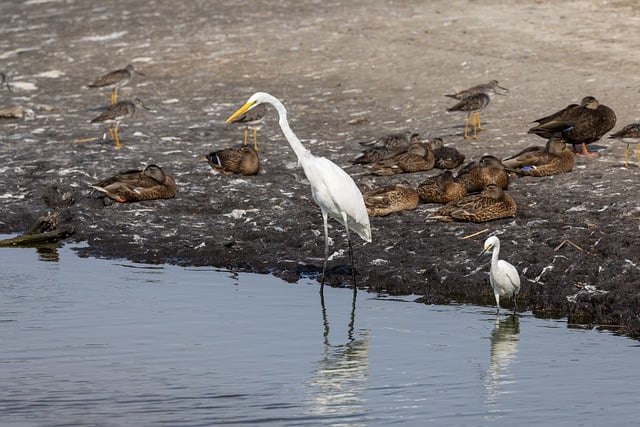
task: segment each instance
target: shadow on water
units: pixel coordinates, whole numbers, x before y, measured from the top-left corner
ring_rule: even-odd
[[[485,393],[485,403],[487,411],[486,419],[489,421],[494,421],[502,417],[505,411],[500,406],[500,396],[507,391],[502,390],[502,387],[515,381],[509,367],[515,360],[517,355],[520,329],[519,316],[515,313],[502,320],[497,315],[495,321],[495,325],[491,333],[490,365],[487,371],[484,383]]]
[[[311,403],[311,413],[316,416],[325,416],[338,417],[344,422],[345,418],[362,415],[365,411],[365,400],[363,395],[367,388],[366,384],[369,370],[369,348],[370,330],[356,330],[355,325],[357,290],[354,288],[347,330],[346,342],[335,340],[339,343],[332,343],[330,337],[331,329],[327,313],[324,296],[320,296],[323,325],[323,353],[315,368],[313,377],[306,383]],[[359,424],[346,423],[351,426]]]

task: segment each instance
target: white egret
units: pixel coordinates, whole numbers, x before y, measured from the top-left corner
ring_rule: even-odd
[[[284,135],[297,157],[298,161],[310,183],[313,198],[321,210],[324,227],[325,248],[320,293],[323,293],[329,249],[328,242],[328,217],[332,217],[345,227],[349,248],[349,255],[352,268],[352,273],[354,293],[356,289],[355,268],[353,264],[353,255],[349,230],[353,231],[366,241],[371,243],[371,232],[369,218],[362,195],[352,178],[341,168],[327,158],[315,156],[307,149],[303,145],[299,139],[291,129],[287,119],[287,112],[283,104],[276,98],[269,94],[262,92],[257,92],[250,97],[246,103],[226,120],[228,124],[238,117],[256,106],[264,103],[272,105],[279,114],[279,124]]]
[[[493,250],[492,255],[490,273],[490,283],[493,289],[497,306],[497,311],[499,314],[500,306],[500,296],[509,296],[513,298],[514,304],[514,314],[516,310],[516,296],[519,292],[520,288],[520,278],[517,269],[511,264],[504,260],[499,259],[500,242],[497,236],[492,236],[485,240],[483,249],[478,258],[479,258],[490,250]]]

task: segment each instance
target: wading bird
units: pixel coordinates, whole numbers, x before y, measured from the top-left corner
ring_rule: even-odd
[[[297,159],[310,183],[313,199],[320,208],[323,220],[325,245],[322,277],[320,291],[322,296],[325,279],[329,248],[328,233],[328,217],[333,218],[345,227],[349,248],[349,256],[352,268],[352,276],[355,293],[357,289],[352,247],[349,231],[353,231],[366,241],[371,243],[371,232],[369,218],[362,194],[353,180],[345,171],[327,158],[315,156],[309,150],[304,147],[299,139],[291,129],[287,119],[287,112],[283,104],[276,98],[269,94],[262,92],[257,92],[250,97],[246,103],[226,120],[228,124],[236,118],[260,104],[270,104],[275,108],[279,116],[279,125],[286,139],[296,155]]]
[[[617,139],[626,143],[627,143],[625,154],[625,167],[629,168],[628,167],[629,163],[629,155],[630,151],[629,144],[634,143],[640,144],[640,123],[636,123],[632,124],[629,124],[619,131],[610,135],[609,138],[613,139]],[[638,164],[640,165],[640,145],[637,145],[636,152],[638,160]]]
[[[480,254],[478,259],[490,250],[492,250],[491,266],[490,271],[490,283],[493,289],[497,306],[497,313],[499,313],[500,307],[500,296],[512,297],[514,304],[514,314],[517,308],[516,305],[516,296],[520,290],[520,278],[517,269],[511,264],[504,260],[499,259],[500,242],[497,236],[491,236],[484,242],[484,248]]]
[[[117,100],[117,92],[119,88],[128,84],[131,80],[134,73],[144,76],[147,76],[141,72],[134,70],[134,65],[130,64],[123,69],[119,69],[107,73],[88,85],[89,88],[108,88],[112,89],[111,103],[115,104]]]
[[[151,109],[145,106],[140,100],[136,98],[135,103],[127,100],[118,102],[112,105],[105,111],[98,116],[91,120],[91,123],[108,123],[112,125],[109,129],[109,133],[114,141],[116,149],[121,147],[121,146],[118,134],[118,130],[120,125],[120,122],[129,118],[132,117],[136,110],[136,104],[140,105],[144,108],[151,111]]]
[[[261,128],[266,112],[266,105],[262,104],[255,107],[234,119],[231,123],[240,125],[244,130],[244,145],[247,145],[248,141],[248,132],[251,128],[253,132],[254,147],[253,145],[254,150],[258,151],[257,138],[257,131]]]

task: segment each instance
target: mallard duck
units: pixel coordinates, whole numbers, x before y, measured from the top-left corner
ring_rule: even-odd
[[[632,124],[629,124],[619,131],[610,135],[609,138],[614,139],[620,140],[627,143],[625,154],[625,167],[628,167],[629,163],[629,155],[630,151],[629,147],[630,143],[636,143],[640,144],[640,128],[640,124],[636,123]],[[637,145],[637,153],[638,163],[640,166],[640,145]]]
[[[588,96],[582,99],[580,105],[568,107],[542,119],[539,125],[531,128],[528,132],[547,138],[558,132],[562,134],[563,139],[568,143],[573,144],[574,152],[579,153],[575,148],[579,143],[582,147],[582,154],[589,157],[598,157],[598,154],[589,152],[586,145],[597,141],[614,127],[616,122],[616,116],[613,110],[607,106],[600,104],[598,100],[592,96]]]
[[[117,102],[109,107],[109,108],[98,116],[91,120],[91,123],[108,123],[112,125],[109,129],[109,133],[114,141],[116,149],[122,147],[119,139],[118,130],[121,122],[133,116],[136,110],[136,104],[141,105],[144,109],[151,110],[147,107],[140,100],[136,98],[134,102],[126,100]]]
[[[379,138],[370,141],[360,142],[360,145],[367,147],[364,151],[356,156],[352,161],[353,164],[369,164],[378,162],[392,157],[406,151],[411,144],[420,142],[420,137],[419,133],[403,132],[401,133],[389,134]]]
[[[507,189],[509,184],[509,176],[504,166],[499,159],[491,155],[485,155],[477,162],[473,161],[464,166],[458,173],[456,177],[456,181],[463,185],[469,193],[477,192],[483,190],[488,184],[497,184],[504,189]]]
[[[134,73],[145,76],[145,74],[135,70],[133,65],[129,64],[124,69],[120,69],[109,72],[100,77],[92,83],[87,86],[93,88],[108,88],[112,89],[111,103],[115,104],[117,100],[117,93],[118,89],[128,84],[131,80]]]
[[[517,208],[514,199],[498,185],[494,184],[490,184],[479,194],[466,196],[459,200],[450,202],[445,205],[430,217],[447,222],[456,221],[464,221],[480,223],[502,218],[511,217],[515,216]]]
[[[261,127],[264,121],[264,117],[267,111],[267,106],[264,104],[260,104],[234,119],[231,123],[238,124],[244,129],[244,145],[247,145],[248,141],[248,133],[249,129],[253,129],[254,150],[258,152],[257,137],[257,132]]]
[[[508,93],[510,90],[499,85],[497,80],[492,80],[485,84],[480,84],[453,94],[445,94],[445,96],[460,100],[469,96],[474,95],[480,93],[498,93],[498,89],[504,93]]]
[[[239,148],[228,148],[209,153],[205,156],[208,162],[214,170],[225,174],[232,173],[240,174],[248,176],[258,174],[260,167],[259,157],[256,151],[251,147],[246,144]]]
[[[464,186],[460,183],[456,182],[451,171],[446,170],[439,175],[431,177],[422,182],[417,188],[418,195],[423,202],[430,203],[439,203],[443,204],[458,200],[466,196],[467,192]]]
[[[402,173],[408,173],[431,170],[435,164],[435,156],[427,144],[419,143],[413,143],[408,147],[406,151],[396,155],[391,158],[380,161],[374,164],[371,168],[373,173],[377,175],[390,175]]]
[[[405,181],[394,185],[387,186],[369,191],[363,194],[363,196],[369,216],[385,216],[391,213],[406,210],[415,210],[419,201],[418,192],[407,182]]]
[[[121,203],[143,201],[148,200],[174,198],[176,191],[176,184],[174,178],[165,174],[163,170],[157,165],[149,165],[143,170],[132,170],[124,172],[94,184],[90,184],[91,187],[110,198]]]
[[[435,167],[439,169],[454,169],[461,165],[465,161],[465,156],[454,147],[446,146],[441,138],[434,138],[428,142],[435,157]]]
[[[575,156],[567,147],[564,141],[559,136],[552,136],[544,147],[540,146],[529,147],[515,155],[504,159],[502,162],[506,168],[512,169],[520,175],[533,176],[537,177],[554,175],[569,172],[573,169],[575,162]]]

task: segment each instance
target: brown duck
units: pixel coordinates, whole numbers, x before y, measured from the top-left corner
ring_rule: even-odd
[[[421,171],[426,171],[432,169],[435,165],[435,157],[429,146],[420,142],[415,142],[410,144],[406,151],[396,155],[391,158],[376,163],[371,167],[372,173],[379,175],[390,175],[402,173],[409,173]]]
[[[456,177],[456,181],[463,185],[468,193],[478,192],[483,190],[488,184],[496,184],[504,189],[508,189],[509,179],[508,174],[500,160],[494,156],[490,155],[485,155],[477,162],[473,161],[464,166],[458,173]]]
[[[354,164],[369,164],[374,163],[391,158],[401,153],[406,152],[411,144],[420,142],[420,136],[418,133],[403,132],[386,135],[371,141],[360,142],[360,145],[367,147],[351,161]]]
[[[120,203],[144,201],[148,200],[174,198],[176,191],[176,184],[174,178],[165,174],[163,170],[157,165],[149,165],[143,170],[131,170],[114,176],[94,184],[90,184],[91,187],[108,197]]]
[[[588,96],[582,99],[580,105],[574,106],[569,106],[564,109],[544,118],[537,120],[540,124],[528,130],[528,132],[547,138],[551,137],[555,132],[560,132],[564,140],[568,143],[572,144],[574,148],[574,152],[578,153],[575,146],[580,144],[583,148],[581,153],[589,157],[597,157],[599,154],[589,152],[586,145],[597,141],[614,127],[616,122],[616,116],[613,110],[607,106],[602,104],[593,96]]]
[[[259,157],[255,149],[248,145],[244,145],[239,148],[228,148],[209,153],[205,156],[208,162],[214,170],[225,174],[232,173],[248,176],[258,174],[260,167]]]
[[[502,161],[505,167],[513,170],[520,175],[541,177],[559,174],[569,172],[573,169],[575,162],[575,156],[567,147],[564,141],[559,136],[552,136],[544,147],[540,146],[536,146],[530,147],[513,156],[507,158]]]
[[[391,213],[406,210],[415,210],[419,201],[418,193],[407,181],[396,184],[372,190],[363,194],[363,196],[369,216],[385,216]]]
[[[451,171],[447,170],[439,175],[431,177],[424,181],[416,188],[421,201],[428,203],[439,203],[443,204],[458,200],[468,195],[463,184],[456,182]]]
[[[450,202],[432,215],[431,218],[441,220],[446,222],[457,221],[463,221],[480,223],[502,218],[510,217],[514,217],[517,211],[516,204],[512,197],[499,186],[494,184],[490,184],[480,194],[467,196],[457,201]]]
[[[427,143],[429,144],[435,157],[435,168],[442,169],[454,169],[461,165],[465,161],[465,156],[459,151],[456,148],[448,146],[444,146],[444,141],[440,138],[434,138]]]

